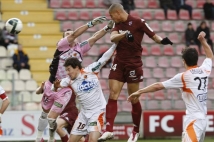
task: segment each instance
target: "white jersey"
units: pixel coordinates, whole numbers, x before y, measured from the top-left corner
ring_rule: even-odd
[[[162,82],[163,86],[166,88],[180,88],[180,89],[182,93],[182,97],[185,103],[186,107],[186,114],[189,115],[195,115],[196,118],[199,118],[204,119],[207,113],[207,106],[206,106],[208,83],[208,78],[210,75],[212,67],[212,61],[210,58],[206,58],[200,67],[196,66],[191,68],[184,72],[176,75],[172,78],[166,81]]]
[[[8,97],[3,94],[5,94],[5,90],[0,86],[0,97],[3,101],[7,99]]]
[[[115,43],[108,51],[104,53],[102,57],[96,62],[93,63],[89,65],[83,69],[81,71],[77,78],[75,80],[71,80],[70,77],[67,77],[61,80],[61,84],[60,82],[61,87],[66,87],[71,86],[74,91],[80,104],[83,111],[87,113],[88,112],[94,112],[103,109],[105,109],[106,105],[106,101],[104,97],[100,83],[97,75],[100,71],[100,70],[112,56],[116,48],[116,47]]]

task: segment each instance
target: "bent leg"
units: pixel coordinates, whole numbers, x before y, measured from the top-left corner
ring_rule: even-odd
[[[63,130],[63,128],[68,126],[67,122],[63,119],[62,118],[58,118],[56,122],[57,122],[57,128],[56,132],[58,133],[61,138],[62,142],[67,142],[68,141],[68,137],[67,133]]]
[[[116,80],[110,79],[109,82],[110,94],[108,102],[106,108],[106,131],[110,132],[114,132],[113,131],[114,120],[117,114],[117,100],[121,91],[122,87],[123,87],[124,83]]]
[[[36,141],[40,142],[42,139],[43,133],[48,124],[47,116],[48,114],[47,115],[48,111],[44,112],[44,110],[41,114],[41,115],[39,119],[37,130],[39,130],[37,132],[37,136]]]

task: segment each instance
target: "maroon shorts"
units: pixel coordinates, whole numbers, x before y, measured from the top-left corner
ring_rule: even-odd
[[[68,123],[68,126],[66,128],[67,132],[70,134],[71,131],[76,119],[77,119],[78,113],[78,108],[77,110],[76,106],[71,107],[73,108],[70,107],[66,108],[65,106],[65,108],[61,114],[60,113],[60,118],[64,120]]]
[[[130,62],[128,63],[119,61],[116,57],[114,61],[114,62],[110,70],[109,79],[112,79],[117,80],[121,82],[134,83],[142,82],[143,81],[143,77],[142,62],[141,60],[136,62]]]

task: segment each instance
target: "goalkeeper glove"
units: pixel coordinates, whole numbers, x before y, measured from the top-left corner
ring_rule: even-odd
[[[126,37],[129,42],[133,42],[134,41],[134,37],[133,36],[130,32],[126,32],[126,36],[125,34]]]
[[[161,44],[165,45],[170,44],[172,45],[174,43],[172,42],[167,38],[169,37],[166,37],[161,40]]]
[[[102,16],[98,17],[87,23],[88,27],[90,28],[94,26],[95,25],[103,23],[103,21],[106,21],[106,17],[105,16]]]
[[[112,20],[110,20],[106,26],[105,25],[104,29],[106,32],[110,31],[113,27],[114,25],[114,21]]]

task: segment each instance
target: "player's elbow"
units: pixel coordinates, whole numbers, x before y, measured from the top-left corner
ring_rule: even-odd
[[[155,91],[161,90],[165,88],[164,87],[161,82],[158,82],[154,84]]]

